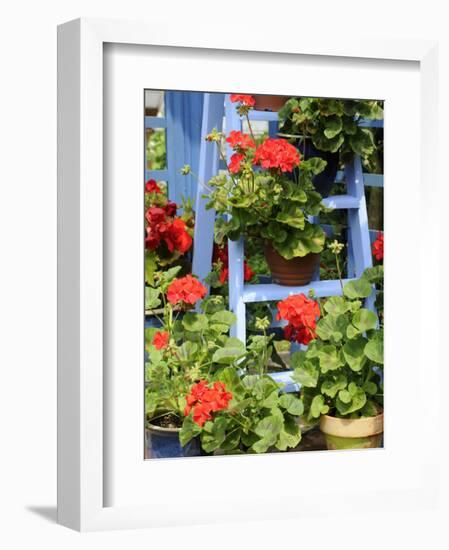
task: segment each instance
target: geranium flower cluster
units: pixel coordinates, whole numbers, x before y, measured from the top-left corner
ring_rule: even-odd
[[[153,251],[157,249],[164,243],[170,253],[176,252],[183,254],[191,248],[192,244],[192,238],[188,231],[187,225],[183,219],[176,217],[177,211],[177,204],[167,199],[160,188],[154,180],[149,180],[146,184],[145,188],[146,192],[151,195],[150,205],[146,211],[145,216],[147,223],[145,244],[147,249]]]
[[[220,261],[221,267],[219,277],[220,283],[224,284],[228,281],[229,273],[228,263],[229,261],[228,248],[227,243],[224,246],[214,245],[213,259],[213,263],[216,264]],[[249,281],[253,278],[255,274],[251,268],[248,264],[246,260],[244,260],[244,278],[245,282]]]
[[[189,274],[181,278],[176,279],[168,286],[167,293],[167,300],[173,305],[181,303],[189,304],[193,305],[207,294],[207,288],[197,279]]]
[[[372,246],[372,252],[375,258],[380,261],[383,260],[384,254],[384,235],[383,233],[379,231],[375,240]]]
[[[259,165],[263,168],[268,169],[278,169],[284,172],[291,172],[294,168],[300,164],[300,156],[298,151],[294,146],[284,139],[267,138],[256,150],[253,162],[255,165]]]
[[[292,172],[294,168],[300,164],[300,156],[298,150],[286,140],[281,138],[266,138],[257,148],[253,137],[238,131],[231,131],[226,140],[235,152],[230,158],[228,169],[231,174],[238,174],[241,170],[242,164],[247,158],[247,153],[255,151],[252,159],[252,163],[265,169],[279,170],[282,172]],[[244,115],[254,106],[255,102],[252,96],[232,94],[231,101],[238,102],[244,106]]]
[[[227,409],[233,396],[231,392],[226,391],[226,387],[224,383],[220,382],[214,382],[213,386],[209,387],[207,380],[203,380],[193,385],[186,399],[186,406],[183,415],[188,416],[193,409],[193,420],[198,426],[202,427],[206,421],[212,419],[212,413],[218,411]]]
[[[154,334],[153,338],[152,343],[155,347],[158,350],[165,349],[167,346],[169,341],[170,335],[168,331],[158,331]]]
[[[320,315],[319,305],[315,300],[307,298],[304,294],[290,296],[278,303],[277,307],[278,311],[276,318],[280,320],[282,319],[288,321],[288,325],[284,329],[284,335],[287,340],[295,341],[301,344],[308,345],[312,340],[316,338],[316,334],[315,330],[317,321]]]

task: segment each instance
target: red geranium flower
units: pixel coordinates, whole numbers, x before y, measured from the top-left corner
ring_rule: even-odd
[[[238,173],[240,170],[242,160],[245,158],[243,154],[238,153],[234,153],[230,158],[230,162],[228,166],[229,172],[230,172],[234,174]]]
[[[148,193],[162,193],[162,191],[154,179],[151,179],[147,181],[145,187],[145,192]]]
[[[247,134],[241,133],[243,132],[232,130],[226,140],[230,145],[233,149],[237,149],[241,151],[245,151],[249,148],[254,148],[257,146],[251,136]]]
[[[177,204],[175,203],[176,202],[168,201],[166,207],[165,205],[165,209],[166,215],[172,217],[176,215],[177,211]]]
[[[221,246],[217,244],[214,244],[213,255],[213,262],[215,263],[220,260],[223,264],[227,265],[228,261],[228,251],[227,244]]]
[[[303,294],[289,296],[277,305],[278,310],[277,317],[278,320],[283,319],[297,327],[303,325],[310,328],[315,328],[316,324],[316,321],[320,314],[319,304],[314,300],[308,298]]]
[[[283,172],[291,172],[300,162],[300,158],[299,153],[296,148],[284,139],[267,138],[256,150],[253,162],[255,165],[259,165],[263,168],[275,169],[279,169]]]
[[[147,209],[145,216],[149,224],[153,225],[158,224],[165,221],[166,219],[166,213],[164,209],[159,207],[153,206],[152,206]]]
[[[190,304],[195,304],[197,300],[204,297],[206,295],[207,291],[206,287],[199,281],[191,275],[187,275],[179,279],[175,279],[168,287],[167,296],[168,301],[173,305],[182,302]]]
[[[187,416],[193,408],[193,419],[201,428],[206,421],[212,419],[212,412],[223,410],[228,408],[229,403],[233,396],[231,392],[227,392],[225,384],[221,382],[215,382],[212,388],[209,387],[207,381],[203,380],[192,386],[190,393],[186,398],[186,404],[183,415]]]
[[[255,274],[245,260],[244,265],[244,279],[246,282],[251,280],[254,276]]]
[[[250,95],[235,94],[231,94],[230,97],[231,102],[236,103],[241,103],[247,106],[253,107],[255,104],[255,98]]]
[[[165,349],[167,347],[169,340],[169,336],[170,336],[168,331],[159,331],[155,333],[152,343],[155,346],[157,350]]]
[[[308,345],[312,340],[316,338],[316,334],[314,330],[305,326],[295,327],[291,323],[284,327],[284,338],[290,341],[295,341],[299,343],[304,345]]]
[[[186,225],[184,221],[180,218],[176,218],[171,224],[167,226],[167,230],[163,237],[165,241],[170,252],[173,252],[175,249],[182,253],[187,252],[190,248],[192,244],[192,238],[188,233],[186,229]]]
[[[379,231],[377,235],[377,237],[372,246],[372,252],[374,256],[378,261],[383,260],[384,254],[384,237],[383,233]]]

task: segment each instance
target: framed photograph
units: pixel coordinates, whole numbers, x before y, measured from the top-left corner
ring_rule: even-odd
[[[262,40],[230,46],[208,37],[197,42],[180,27],[165,33],[143,23],[82,19],[58,27],[58,521],[80,531],[293,517],[329,513],[325,503],[337,499],[350,512],[362,505],[368,510],[414,510],[435,505],[439,479],[431,474],[437,464],[438,404],[425,398],[430,385],[438,386],[439,348],[423,347],[439,330],[425,321],[439,314],[426,289],[438,264],[438,222],[433,214],[438,202],[436,81],[439,69],[435,42],[337,39],[317,42],[310,36],[276,41],[276,51],[267,51]],[[422,221],[415,239],[404,239],[404,231]],[[426,406],[410,419],[416,401],[425,399]],[[416,433],[427,433],[427,445],[416,446]]]

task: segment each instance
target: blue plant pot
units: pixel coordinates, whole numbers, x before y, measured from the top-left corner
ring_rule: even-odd
[[[149,424],[146,430],[146,442],[147,458],[169,458],[184,457],[201,456],[201,446],[198,438],[193,439],[182,448],[179,439],[180,428],[163,428]]]

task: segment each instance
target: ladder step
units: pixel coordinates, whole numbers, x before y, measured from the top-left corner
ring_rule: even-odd
[[[253,110],[249,112],[249,119],[255,121],[278,121],[278,114],[277,112],[265,111],[255,111]]]
[[[356,197],[349,195],[336,195],[323,199],[323,202],[327,207],[335,209],[356,209],[360,207],[360,199]]]
[[[313,281],[307,285],[303,286],[286,286],[275,284],[248,284],[243,286],[242,298],[245,303],[282,300],[290,295],[302,293],[307,295],[309,291],[313,289],[317,297],[325,297],[341,295],[341,290],[340,281],[336,280],[321,280],[317,281]],[[343,279],[343,285],[355,279]]]
[[[285,387],[281,390],[284,392],[296,392],[300,390],[301,385],[298,383],[292,381],[292,377],[293,371],[282,371],[284,372],[269,373],[269,376],[276,382],[285,384]]]

